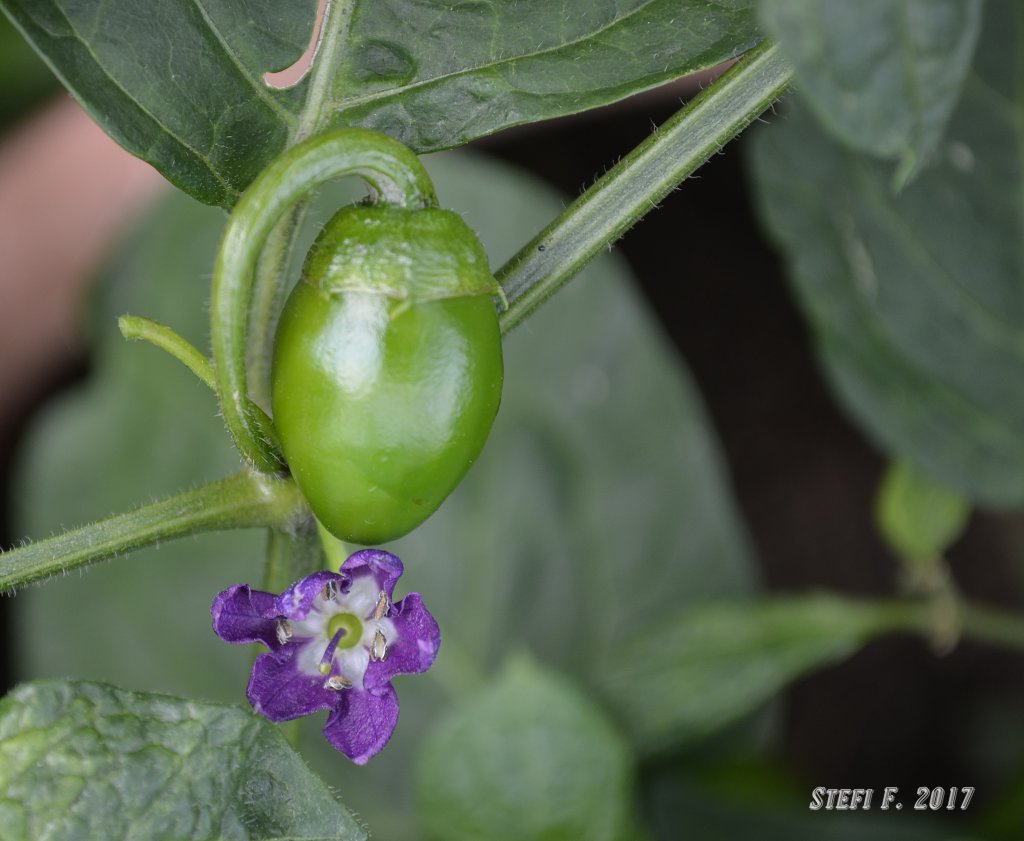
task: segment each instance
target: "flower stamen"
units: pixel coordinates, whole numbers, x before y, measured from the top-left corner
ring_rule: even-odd
[[[372,615],[373,620],[378,621],[383,618],[389,607],[387,594],[383,591],[381,591]]]
[[[337,599],[338,589],[336,582],[330,579],[325,585],[322,591],[321,596],[324,601],[334,601]]]
[[[382,630],[378,628],[375,633],[370,652],[371,660],[376,661],[382,660],[386,657],[388,649],[387,640]]]
[[[336,691],[340,691],[353,686],[352,682],[341,675],[333,675],[328,677],[324,684],[324,688]]]
[[[287,619],[277,619],[276,626],[276,637],[279,644],[283,646],[291,639],[293,634],[291,626]]]

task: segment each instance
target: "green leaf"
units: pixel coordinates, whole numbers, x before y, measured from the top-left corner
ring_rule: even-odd
[[[663,621],[647,625],[636,637],[610,649],[603,672],[602,692],[640,750],[651,754],[699,740],[759,708],[794,679],[850,656],[874,636],[907,625],[907,617],[882,605],[818,595],[805,597],[775,597],[754,601],[715,604],[682,610]]]
[[[428,734],[416,771],[416,800],[427,837],[444,841],[616,841],[627,831],[633,780],[632,758],[625,740],[588,698],[558,675],[538,668],[531,660],[519,659],[515,661],[483,692],[465,702]]]
[[[2,0],[1,4],[101,126],[131,152],[150,162],[177,186],[206,203],[230,206],[252,179],[285,145],[316,128],[353,125],[383,130],[419,152],[451,147],[500,129],[596,107],[732,57],[758,41],[749,0],[710,3],[705,0],[557,0],[541,4],[427,0],[336,0],[315,70],[290,89],[270,88],[263,75],[295,63],[309,40],[316,0],[284,4],[270,0],[236,4],[215,0],[164,0],[140,15],[135,0],[75,2],[68,0]]]
[[[901,161],[896,181],[902,185],[935,150],[959,96],[981,28],[982,0],[829,0],[814,3],[803,0],[760,0],[760,19],[767,33],[777,41],[795,66],[798,85],[826,129],[855,150]]]
[[[368,837],[356,820],[292,750],[276,727],[240,708],[193,702],[166,696],[133,693],[102,684],[44,681],[20,686],[0,702],[0,823],[7,841],[35,841],[42,838],[79,839],[130,838],[134,841],[261,839],[301,838],[305,841],[346,841]]]
[[[944,485],[935,482],[904,461],[889,466],[881,485],[876,502],[876,521],[880,533],[894,554],[912,564],[926,564],[938,560],[963,531],[970,513],[970,507],[964,499]]]
[[[1022,191],[1019,122],[1024,116],[1024,99],[1014,84],[1013,68],[1020,55],[1021,6],[992,3],[987,9],[985,37],[962,100],[932,166],[898,196],[891,195],[886,168],[842,148],[822,134],[806,114],[793,108],[785,120],[757,133],[753,147],[755,180],[762,215],[787,261],[790,278],[814,331],[825,370],[845,407],[887,451],[980,503],[1003,506],[1024,503],[1024,392],[1016,386],[1024,375],[1024,297],[1020,296]]]

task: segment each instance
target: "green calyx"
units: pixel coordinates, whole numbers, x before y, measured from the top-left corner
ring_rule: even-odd
[[[456,213],[438,208],[409,209],[386,205],[370,206],[357,205],[344,208],[329,221],[315,242],[303,268],[303,281],[329,295],[347,292],[365,292],[380,295],[411,304],[458,297],[500,295],[499,286],[490,272],[488,258],[475,234]]]
[[[355,647],[361,640],[363,631],[361,619],[351,613],[338,613],[331,617],[327,625],[326,636],[331,640],[340,629],[344,631],[336,645],[337,651]]]

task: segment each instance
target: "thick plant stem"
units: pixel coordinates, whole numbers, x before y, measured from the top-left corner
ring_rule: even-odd
[[[306,99],[299,117],[299,121],[290,139],[292,143],[301,141],[317,132],[323,125],[330,109],[332,87],[337,77],[338,67],[345,54],[349,42],[348,33],[355,7],[355,0],[328,0],[311,67]]]
[[[789,86],[793,71],[772,43],[764,42],[741,59],[608,172],[495,273],[511,305],[500,317],[503,333],[515,327],[586,264],[653,208],[657,203],[769,107]]]
[[[61,573],[162,541],[206,531],[236,528],[267,526],[286,528],[308,514],[303,497],[292,480],[264,476],[248,471],[242,471],[222,479],[145,506],[0,554],[0,591]]]
[[[250,396],[258,404],[269,407],[271,350],[276,320],[287,284],[295,243],[308,207],[308,201],[303,200],[287,213],[269,235],[257,268],[250,315],[247,357]],[[332,84],[337,76],[339,64],[346,54],[347,36],[355,4],[353,0],[328,0],[320,25],[310,71],[306,97],[297,123],[290,133],[286,146],[290,148],[318,131],[323,125],[330,113]]]
[[[306,516],[287,530],[273,529],[268,532],[266,563],[262,585],[265,591],[278,593],[283,591],[297,580],[329,566],[323,552],[316,521],[312,516]]]
[[[421,208],[437,204],[433,187],[423,166],[410,150],[381,133],[359,129],[347,129],[316,135],[283,153],[253,182],[236,205],[226,225],[216,259],[211,290],[211,348],[219,398],[225,423],[242,456],[258,471],[272,473],[281,470],[281,458],[272,443],[272,430],[265,424],[249,396],[246,366],[249,313],[256,265],[270,233],[295,204],[325,182],[344,175],[360,176],[371,188],[375,198],[400,207]]]

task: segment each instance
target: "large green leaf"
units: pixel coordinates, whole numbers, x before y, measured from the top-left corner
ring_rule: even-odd
[[[826,0],[820,3],[803,0],[760,0],[760,20],[795,65],[798,85],[827,129],[856,150],[901,160],[899,180],[907,178],[936,147],[957,100],[973,54],[981,24],[982,0]]]
[[[416,800],[427,836],[443,841],[619,841],[627,830],[632,802],[633,760],[625,739],[585,695],[557,675],[539,668],[528,659],[515,660],[485,691],[465,702],[432,730],[425,743],[416,771]]]
[[[1021,7],[1014,3],[988,5],[985,36],[962,100],[932,166],[896,197],[891,193],[886,167],[847,151],[825,136],[806,114],[795,109],[754,138],[754,174],[763,216],[786,258],[791,280],[813,326],[827,373],[845,406],[886,449],[980,502],[998,506],[1024,502],[1024,328],[1024,298],[1021,294],[1022,172],[1019,137],[1024,101],[1013,70],[1020,55]]]
[[[296,62],[310,37],[315,1],[230,3],[225,0],[165,0],[141,10],[136,0],[2,0],[2,5],[102,127],[131,152],[150,162],[175,184],[201,201],[228,206],[273,156],[315,122],[320,127],[356,125],[383,130],[420,152],[451,147],[508,126],[549,118],[601,105],[738,54],[758,40],[749,0],[514,0],[449,2],[445,0],[335,0],[342,12],[325,38],[334,46],[332,65],[323,67],[323,83],[311,84],[309,75],[291,89],[274,89],[263,76]]]
[[[0,833],[6,841],[35,841],[45,838],[79,841],[126,838],[136,841],[218,841],[301,838],[305,841],[360,841],[368,836],[353,817],[289,746],[277,728],[241,708],[193,702],[166,696],[132,693],[101,684],[57,681],[21,685],[0,702]]]
[[[601,689],[613,710],[617,711],[634,743],[643,751],[655,753],[700,739],[758,708],[794,679],[853,654],[872,637],[900,626],[899,619],[876,605],[826,596],[808,596],[706,605],[689,609],[644,629],[636,637],[609,649]]]
[[[506,340],[506,380],[502,408],[484,452],[458,490],[425,525],[393,547],[406,562],[405,590],[418,590],[443,627],[441,656],[428,676],[397,679],[403,714],[391,744],[364,769],[348,765],[326,746],[312,758],[383,839],[413,838],[409,768],[422,733],[450,702],[450,691],[470,687],[512,648],[527,645],[585,685],[602,683],[601,654],[610,643],[688,604],[751,592],[752,577],[745,537],[728,495],[716,446],[689,378],[624,276],[622,263],[604,256]],[[203,284],[220,224],[220,214],[177,195],[149,219],[113,268],[95,312],[99,345],[92,384],[55,407],[33,436],[19,496],[25,533],[39,536],[231,469],[236,463],[208,392],[173,361],[146,345],[125,346],[116,331],[115,316],[127,310],[165,320],[201,346],[206,332]],[[16,642],[20,675],[101,678],[133,687],[243,702],[247,655],[216,640],[209,628],[209,602],[217,591],[238,581],[260,581],[260,535],[214,534],[168,545],[18,594]],[[460,212],[480,234],[495,266],[509,256],[563,205],[556,195],[507,168],[456,152],[426,159],[443,204]],[[309,721],[307,748],[323,745],[318,721]],[[81,635],[85,615],[103,616]]]

